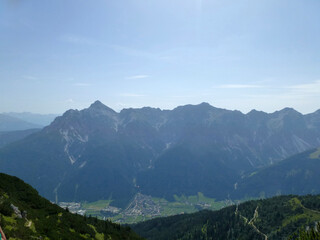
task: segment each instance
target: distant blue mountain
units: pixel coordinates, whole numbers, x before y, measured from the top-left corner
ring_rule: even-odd
[[[15,117],[9,116],[4,114],[0,114],[0,132],[3,131],[11,131],[24,130],[29,129],[42,128],[43,126],[33,123],[28,122]]]
[[[53,122],[53,120],[59,115],[57,114],[39,114],[27,112],[18,113],[16,112],[10,112],[8,113],[4,113],[4,114],[21,120],[38,125],[43,127],[48,125]]]

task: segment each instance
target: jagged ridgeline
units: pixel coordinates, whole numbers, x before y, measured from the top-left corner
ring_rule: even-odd
[[[192,214],[185,214],[164,218],[160,218],[136,224],[132,226],[137,233],[146,238],[152,240],[190,240],[194,239],[219,240],[234,240],[238,239],[271,240],[287,239],[295,233],[302,229],[312,229],[320,219],[320,195],[314,196],[310,195],[304,196],[297,196],[291,195],[289,196],[281,196],[263,200],[248,201],[238,206],[236,205],[225,208],[218,211],[202,211]],[[314,238],[305,238],[309,240]]]
[[[252,173],[295,154],[320,146],[320,111],[305,115],[288,108],[269,114],[252,110],[247,114],[213,107],[206,103],[178,107],[172,110],[163,110],[152,108],[124,109],[119,113],[97,101],[88,108],[81,110],[70,110],[54,120],[51,124],[40,131],[0,149],[0,166],[2,172],[19,177],[37,189],[42,196],[54,202],[94,202],[100,200],[112,200],[112,206],[125,208],[137,192],[172,201],[174,195],[192,196],[201,192],[207,197],[223,200],[227,199],[234,191],[237,182],[239,186],[235,195],[241,198],[247,194],[241,189],[246,189],[247,184],[240,181],[246,172]],[[285,193],[296,194],[319,193],[319,186],[311,192],[291,191],[280,190]],[[262,190],[267,197],[275,191]],[[260,190],[256,189],[252,194],[260,194]]]
[[[0,224],[8,239],[19,239],[23,240],[34,239],[66,239],[70,240],[89,239],[116,239],[120,240],[127,239],[143,239],[137,236],[129,227],[123,227],[117,224],[114,224],[108,221],[102,221],[95,218],[81,216],[72,214],[65,210],[51,203],[47,200],[39,196],[37,191],[21,180],[15,177],[0,173]]]

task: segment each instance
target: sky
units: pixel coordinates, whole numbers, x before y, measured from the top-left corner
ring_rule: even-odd
[[[97,99],[119,112],[123,108],[150,106],[165,109],[172,109],[180,105],[193,104],[207,102],[216,107],[239,110],[245,113],[253,109],[271,112],[290,106],[303,113],[309,113],[320,109],[320,0],[89,0],[0,0],[0,112],[62,113],[69,109],[84,109]]]

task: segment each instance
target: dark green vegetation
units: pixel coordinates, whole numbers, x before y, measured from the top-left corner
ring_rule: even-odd
[[[99,240],[108,239],[116,239],[120,240],[129,239],[141,239],[128,227],[123,227],[117,224],[114,224],[108,221],[103,221],[90,217],[84,217],[79,215],[75,215],[51,203],[47,200],[39,196],[36,190],[19,179],[5,174],[0,174],[0,225],[5,233],[7,238],[26,240],[31,239],[72,239],[76,240],[83,239],[95,239]],[[14,204],[17,210],[12,209]]]
[[[237,185],[237,188],[231,196],[236,199],[240,199],[244,197],[253,197],[257,196],[266,197],[283,194],[310,194],[308,193],[316,194],[320,192],[319,186],[320,180],[320,176],[319,172],[320,168],[320,148],[307,151],[293,156],[278,163],[255,172],[240,180]]]
[[[320,196],[295,196],[291,195],[271,198],[272,199],[250,201],[243,203],[238,206],[231,206],[218,211],[202,211],[192,214],[179,215],[165,218],[160,218],[132,225],[133,229],[142,236],[152,240],[172,240],[177,239],[181,240],[204,239],[208,240],[213,239],[219,239],[223,240],[232,239],[240,239],[247,240],[251,239],[258,240],[258,239],[265,240],[266,238],[270,240],[286,239],[303,227],[309,226],[313,227],[317,221],[320,221]]]
[[[201,192],[207,197],[213,198],[218,201],[228,199],[234,192],[235,183],[244,176],[285,158],[320,145],[320,111],[307,115],[303,115],[292,109],[288,108],[269,114],[252,110],[249,114],[212,107],[206,103],[178,107],[170,111],[150,108],[132,109],[124,109],[119,114],[98,101],[82,111],[70,110],[39,132],[20,141],[0,149],[0,168],[3,172],[20,177],[33,186],[45,197],[53,201],[93,202],[99,200],[112,200],[112,205],[125,208],[137,192],[154,197],[173,200],[173,194],[189,196],[196,195]],[[312,190],[319,191],[320,186]],[[287,193],[291,193],[292,189],[288,189]],[[261,191],[253,193],[259,195]]]
[[[298,232],[300,233],[296,233],[291,236],[290,236],[289,240],[316,240],[320,239],[320,223],[318,223],[317,226],[307,229],[308,230],[302,229]]]

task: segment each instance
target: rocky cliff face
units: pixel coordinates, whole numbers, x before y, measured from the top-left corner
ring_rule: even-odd
[[[46,197],[52,200],[63,200],[67,201],[82,200],[93,201],[99,199],[111,198],[117,200],[113,203],[124,204],[138,191],[168,198],[174,194],[192,194],[201,191],[210,196],[223,198],[227,196],[228,189],[232,188],[237,179],[246,172],[263,166],[267,166],[289,156],[320,145],[320,119],[319,111],[312,114],[303,115],[289,108],[269,114],[253,110],[247,114],[213,107],[206,103],[178,107],[170,111],[151,108],[125,109],[118,113],[97,101],[88,108],[80,111],[71,109],[41,131],[0,151],[0,163],[1,171],[18,176],[33,185]]]

